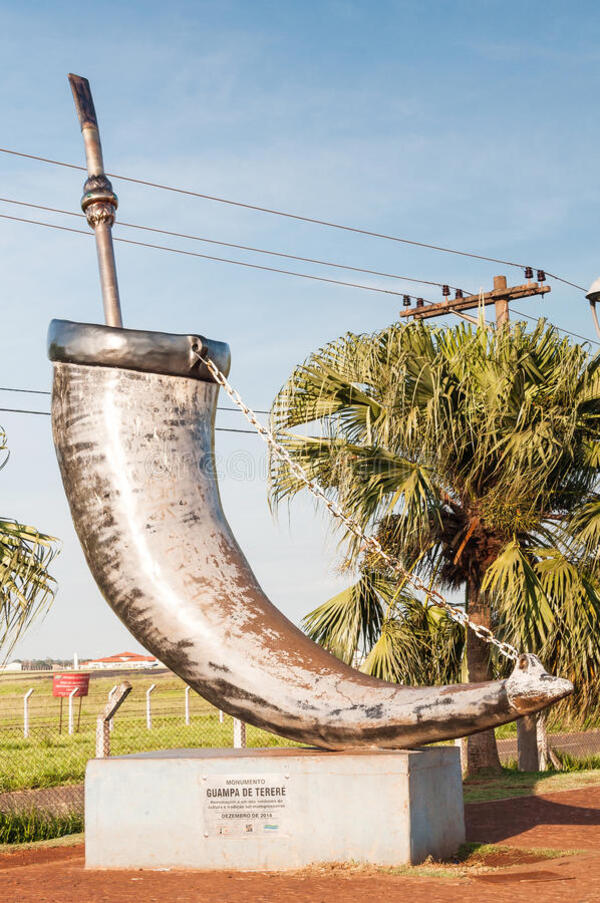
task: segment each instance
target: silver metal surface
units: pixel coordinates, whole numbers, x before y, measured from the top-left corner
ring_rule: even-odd
[[[54,441],[73,520],[91,571],[106,599],[137,640],[215,706],[244,721],[301,742],[329,749],[366,748],[398,748],[467,735],[541,709],[573,691],[570,682],[547,675],[535,656],[521,655],[509,680],[444,687],[403,687],[366,676],[337,660],[301,633],[265,596],[232,533],[221,506],[214,464],[214,417],[219,388],[213,381],[148,371],[144,351],[137,357],[137,337],[121,336],[119,365],[105,363],[103,347],[94,362],[89,330],[101,328],[69,324],[70,340],[50,345],[55,370],[52,408]],[[162,343],[162,334],[141,334],[149,337],[139,347]]]
[[[105,174],[97,119],[88,80],[77,75],[69,74],[68,78],[70,83],[83,137],[89,178],[85,184],[81,205],[90,227],[94,229],[97,251],[102,295],[106,322],[109,326],[122,327],[122,321],[112,233],[118,201],[111,184]]]
[[[180,335],[118,328],[95,324],[85,324],[56,319],[51,321],[48,334],[48,353],[51,361],[67,363],[71,362],[93,366],[118,367],[212,381],[212,377],[204,364],[197,356],[205,352],[219,367],[223,372],[228,373],[230,366],[230,350],[226,343],[210,340],[198,335]]]

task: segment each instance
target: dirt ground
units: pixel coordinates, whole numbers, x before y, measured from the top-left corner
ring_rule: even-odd
[[[365,899],[419,903],[504,903],[535,898],[535,903],[600,903],[600,786],[548,795],[467,805],[466,809],[468,840],[496,844],[499,848],[461,865],[447,864],[435,875],[435,866],[394,874],[370,868],[325,866],[287,874],[268,873],[129,871],[117,872],[85,871],[83,845],[25,850],[0,856],[0,903],[154,903],[222,903],[271,903],[277,901],[316,903],[356,903]],[[565,855],[547,858],[547,848],[564,851]]]

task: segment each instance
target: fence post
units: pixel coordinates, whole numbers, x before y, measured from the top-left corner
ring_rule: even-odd
[[[24,696],[24,703],[23,726],[23,735],[26,740],[29,736],[29,699],[33,692],[34,692],[34,688],[30,688]]]
[[[185,692],[185,724],[188,725],[190,724],[190,716],[189,699],[190,687],[186,685]]]
[[[233,720],[233,748],[246,748],[246,724],[239,719],[235,718]]]
[[[77,687],[70,692],[68,699],[68,734],[72,735],[74,731],[73,706],[73,699],[75,695],[78,691]]]
[[[96,731],[96,758],[110,757],[110,736],[109,723],[113,718],[118,709],[132,690],[132,685],[128,682],[122,682],[116,689],[111,700],[106,705],[102,713],[98,715]]]
[[[150,730],[152,729],[151,700],[150,695],[157,685],[153,683],[146,692],[146,715],[147,729]]]
[[[108,701],[110,702],[116,690],[118,685],[114,685],[108,694]],[[111,731],[113,730],[113,726],[112,719],[109,723],[109,730]]]
[[[223,724],[224,720],[224,714],[222,710],[219,710],[219,720],[220,724]]]

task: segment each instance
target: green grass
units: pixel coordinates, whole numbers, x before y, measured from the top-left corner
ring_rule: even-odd
[[[28,812],[0,812],[0,844],[21,844],[48,840],[83,831],[83,815],[73,813],[68,815],[52,815],[34,810]]]
[[[185,683],[170,672],[146,673],[125,672],[108,677],[99,672],[90,672],[89,696],[81,698],[81,725],[93,728],[97,716],[107,702],[108,694],[114,685],[126,680],[134,687],[122,709],[131,718],[143,718],[145,714],[146,692],[153,683],[157,685],[152,694],[152,711],[157,717],[178,714],[184,717]],[[0,739],[3,728],[22,733],[23,721],[23,695],[32,687],[34,691],[29,701],[30,722],[32,730],[44,728],[49,730],[58,731],[60,715],[60,700],[52,696],[52,672],[23,672],[8,675],[0,673]],[[191,716],[214,713],[214,708],[197,694],[191,691],[189,698]],[[67,729],[68,700],[63,699],[63,731]],[[74,703],[75,716],[78,717],[79,703],[77,698]]]
[[[0,772],[0,792],[50,787],[83,782],[87,761],[95,756],[95,731],[89,728],[70,736],[53,732],[33,732],[28,740],[12,734],[10,739],[3,739],[0,732],[0,750],[3,762]],[[149,731],[144,719],[128,720],[116,718],[111,738],[111,755],[119,755],[168,748],[231,747],[233,743],[232,719],[226,716],[222,725],[217,714],[195,716],[188,727],[181,718],[153,719],[153,729]],[[298,745],[256,728],[247,726],[247,746],[252,747],[273,747]]]
[[[515,857],[527,856],[538,861],[576,855],[585,851],[542,848],[532,849],[493,844],[465,843],[459,849],[456,855],[449,860],[437,861],[430,859],[419,865],[413,866],[407,865],[378,870],[387,874],[411,877],[464,879],[474,872],[495,871],[504,867],[512,867],[515,863]],[[503,856],[507,857],[507,862],[500,864]],[[490,859],[498,864],[492,865],[488,864]]]
[[[0,792],[52,787],[83,782],[87,761],[95,755],[95,719],[106,703],[108,694],[115,684],[127,679],[134,687],[116,717],[111,738],[112,754],[117,755],[168,748],[203,747],[231,747],[233,740],[232,719],[226,716],[222,725],[215,709],[193,691],[189,694],[191,725],[184,723],[185,684],[170,672],[145,674],[126,672],[111,677],[95,671],[91,676],[89,697],[83,698],[80,731],[69,737],[67,731],[67,701],[63,702],[63,733],[58,733],[60,701],[52,696],[52,672],[19,672],[0,674]],[[465,786],[465,801],[478,801],[566,788],[565,778],[550,772],[532,776],[523,774],[510,767],[499,776],[468,781]],[[559,757],[567,773],[582,775],[576,786],[594,782],[594,769],[600,769],[600,755],[578,758],[559,753]],[[297,745],[256,728],[247,727],[248,746],[290,746]],[[30,700],[30,739],[23,739],[23,696],[30,687],[35,688]],[[153,730],[147,731],[145,719],[146,691],[153,682],[157,685],[152,695]],[[515,736],[517,726],[513,723],[498,728],[496,734],[499,739]],[[569,730],[567,723],[556,723],[551,729]]]
[[[557,772],[553,771],[529,773],[519,771],[512,767],[502,769],[501,774],[481,775],[464,781],[464,799],[466,803],[483,802],[506,798],[545,794],[565,790],[574,790],[590,785],[600,785],[600,770],[581,770],[577,768],[571,771]]]
[[[453,860],[458,863],[468,862],[475,864],[479,861],[497,853],[504,854],[528,854],[543,859],[550,859],[581,854],[584,850],[545,848],[524,848],[505,845],[491,844],[476,842],[467,842],[462,844]]]
[[[95,756],[96,717],[105,706],[109,692],[115,684],[127,679],[134,687],[114,720],[114,730],[111,735],[111,753],[115,755],[169,748],[202,747],[231,747],[233,742],[232,718],[226,716],[222,725],[216,710],[196,693],[189,693],[190,725],[185,724],[185,683],[170,672],[144,674],[127,672],[109,677],[95,671],[91,676],[89,696],[83,698],[79,731],[70,736],[67,732],[67,699],[63,703],[62,733],[59,734],[60,701],[52,696],[52,672],[20,672],[0,675],[0,792],[50,787],[83,782],[87,760]],[[288,746],[294,744],[252,727],[247,727],[248,746]],[[35,689],[30,699],[30,737],[23,739],[23,696],[31,686]],[[146,726],[146,690],[154,683],[156,687],[151,696],[153,729],[149,731]],[[77,724],[78,700],[74,700],[74,713]]]
[[[576,757],[566,752],[556,751],[554,751],[561,764],[563,770],[571,773],[581,771],[600,770],[600,755],[589,754],[584,756]]]
[[[4,853],[13,853],[25,850],[50,848],[59,847],[66,847],[84,843],[84,833],[82,831],[46,840],[22,842],[18,843],[0,844],[0,856]]]

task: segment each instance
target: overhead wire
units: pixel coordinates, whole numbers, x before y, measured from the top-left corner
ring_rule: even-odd
[[[336,223],[227,199],[114,173],[106,173],[111,177],[148,186],[273,214],[398,242],[524,269],[526,265],[516,262],[385,234]],[[132,228],[230,247],[323,265],[428,285],[443,286],[443,283],[403,276],[311,258],[226,242],[134,224],[121,222],[120,225]],[[371,291],[414,298],[414,296],[362,284],[348,282],[230,259],[149,243],[135,241],[115,236],[115,241],[237,265]],[[0,152],[80,171],[86,171],[86,167],[36,155],[28,154],[1,147]],[[86,231],[33,220],[0,214],[2,218],[88,235]],[[1,198],[3,202],[79,217],[84,216],[70,211]],[[545,269],[546,275],[560,282],[585,292],[584,287]],[[560,332],[600,346],[597,341],[556,326]],[[448,311],[468,321],[473,323],[473,318],[458,311]],[[537,319],[513,308],[518,315],[533,320]],[[422,299],[428,304],[434,303],[427,299]]]
[[[306,216],[263,206],[221,197],[188,189],[184,189],[164,184],[107,171],[106,175],[119,180],[228,205],[336,229],[427,249],[496,263],[524,270],[527,265],[517,262],[447,247],[440,245],[400,237],[313,217]],[[32,154],[25,153],[0,147],[0,153],[7,154],[85,172],[86,167]],[[541,267],[552,278],[585,292],[584,287],[548,271]]]
[[[47,390],[27,389],[14,387],[0,386],[0,391],[18,393],[43,395],[46,396],[51,396],[51,391]],[[239,413],[237,408],[230,406],[218,406],[216,410]],[[269,415],[270,411],[262,409],[254,409],[255,413]]]
[[[113,236],[114,241],[136,246],[159,250],[204,259],[260,270],[293,276],[310,280],[360,289],[368,291],[400,297],[411,297],[402,292],[370,286],[360,283],[356,283],[282,269],[211,255],[145,242]],[[89,238],[93,238],[93,233],[87,231],[45,222],[28,218],[11,216],[6,214],[0,214],[0,219],[45,227],[61,231],[83,235]],[[596,341],[556,326],[558,330],[568,335],[599,345],[600,343]],[[469,322],[473,322],[474,318],[458,310],[448,310],[448,315],[455,315]],[[521,315],[535,321],[535,317],[515,311]],[[430,305],[437,303],[423,297],[424,302]]]
[[[202,253],[114,236],[113,240],[118,242],[141,247],[145,247],[188,256],[226,263],[252,269],[278,273],[305,279],[354,288],[372,292],[402,297],[405,293],[393,290],[335,279],[278,268],[227,258]],[[87,231],[27,218],[11,216],[6,214],[0,214],[1,219],[25,223],[83,235],[89,238],[93,238],[93,233]]]
[[[5,412],[17,413],[26,414],[47,416],[51,416],[50,412],[44,411],[33,410],[25,409],[11,408],[1,407],[0,411]]]
[[[0,391],[14,392],[28,394],[34,394],[50,396],[51,392],[47,390],[26,389],[22,388],[10,387],[0,387]]]
[[[415,298],[403,292],[398,292],[367,285],[338,280],[276,268],[210,255],[149,243],[113,236],[113,240],[133,245],[175,253],[262,270],[339,285],[392,295],[405,298]],[[87,231],[31,219],[0,214],[0,218],[13,221],[36,225],[93,237],[93,233]],[[473,317],[460,311],[448,311],[471,323],[475,322]],[[418,298],[430,305],[436,303],[424,298]],[[430,283],[428,284],[443,285],[440,283]]]
[[[45,411],[5,407],[0,407],[0,412],[4,412],[24,414],[32,415],[51,416],[51,412]],[[215,427],[215,431],[234,433],[239,433],[251,435],[258,435],[252,430],[235,428]]]
[[[596,340],[562,328],[553,323],[551,325],[560,332],[565,334],[592,344],[600,346],[600,342]],[[537,321],[537,318],[516,309],[515,307],[511,309],[518,315],[533,321]]]
[[[184,239],[243,250],[266,255],[273,256],[340,269],[415,283],[443,288],[445,284],[451,289],[461,289],[461,287],[445,283],[376,270],[314,258],[276,251],[184,233],[117,220],[115,225]],[[0,202],[18,206],[36,209],[86,220],[85,214],[63,209],[1,197]]]

